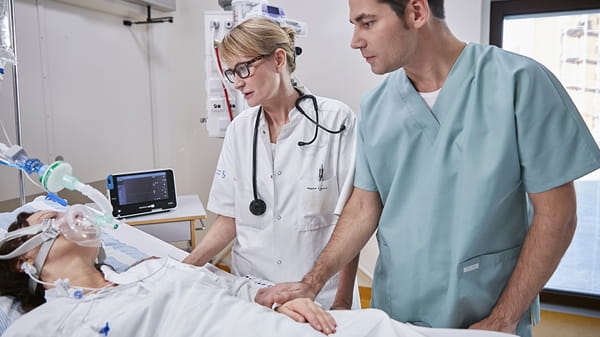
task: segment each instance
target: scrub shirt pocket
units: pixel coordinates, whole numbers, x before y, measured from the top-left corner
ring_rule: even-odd
[[[461,327],[466,327],[482,319],[487,316],[497,301],[509,278],[513,271],[519,257],[521,246],[511,248],[493,253],[481,255],[464,261],[459,267],[459,298],[461,311],[459,323]]]
[[[396,313],[392,304],[392,294],[396,293],[392,286],[393,283],[392,278],[399,273],[394,273],[393,268],[388,267],[394,263],[392,259],[393,254],[387,242],[377,233],[377,240],[380,252],[375,267],[372,288],[373,289],[371,302],[371,306],[383,310],[393,317],[397,314]],[[400,282],[395,283],[396,287],[402,287],[402,283]],[[396,303],[402,300],[396,298]]]
[[[238,182],[236,182],[235,197],[235,214],[236,226],[245,227],[249,227],[257,229],[261,229],[265,228],[266,219],[269,212],[269,204],[267,207],[267,211],[262,215],[257,216],[251,213],[249,209],[250,204],[254,198],[251,187],[243,186]]]
[[[334,225],[335,217],[334,212],[338,197],[337,177],[334,176],[326,180],[318,181],[315,179],[301,179],[299,187],[302,198],[300,219],[297,226],[298,231],[308,231],[315,230]]]

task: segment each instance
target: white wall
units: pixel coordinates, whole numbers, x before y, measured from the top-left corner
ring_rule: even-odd
[[[55,1],[16,0],[15,5],[15,18],[17,39],[23,143],[30,156],[39,158],[46,163],[51,163],[58,155],[74,165],[74,174],[84,181],[103,180],[111,169],[129,170],[152,166],[154,157],[152,142],[154,138],[151,101],[148,44],[149,34],[144,30],[125,29],[120,17]],[[16,140],[13,123],[12,70],[3,84],[0,94],[1,116],[7,123],[12,141]],[[16,180],[5,178],[4,171],[9,178],[15,173],[13,168],[0,167],[2,188],[0,192],[0,201],[17,197]],[[28,183],[26,190],[28,194],[40,191]]]
[[[487,42],[487,24],[485,24],[482,15],[484,9],[489,0],[446,0],[446,22],[450,28],[458,38],[466,42]]]
[[[207,138],[205,129],[199,122],[204,113],[203,62],[203,11],[219,9],[216,1],[181,1],[175,13],[153,13],[154,16],[175,15],[175,23],[126,26],[122,24],[123,18],[134,16],[137,21],[145,18],[145,8],[119,0],[15,0],[23,139],[22,143],[30,155],[50,164],[58,154],[74,165],[74,175],[86,182],[104,179],[108,173],[170,166],[175,169],[179,194],[197,193],[206,201],[221,140]],[[0,89],[0,116],[12,141],[16,140],[15,132],[12,73],[10,68]],[[0,201],[18,197],[17,175],[14,169],[0,165]],[[27,195],[40,191],[27,182]]]
[[[208,10],[220,10],[217,1],[177,0],[177,11],[172,13],[175,17],[175,22],[168,31],[167,45],[161,47],[170,51],[168,58],[168,109],[164,116],[165,132],[169,132],[169,136],[165,138],[159,154],[161,166],[170,166],[176,168],[178,193],[183,194],[195,193],[200,195],[201,200],[206,203],[216,164],[222,143],[221,139],[209,138],[204,125],[200,124],[200,119],[206,116],[206,110],[204,74],[204,30],[203,13]]]

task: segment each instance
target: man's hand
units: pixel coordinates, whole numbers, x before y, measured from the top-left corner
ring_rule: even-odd
[[[275,309],[276,311],[285,315],[300,323],[309,323],[314,329],[327,335],[335,333],[336,323],[333,317],[327,312],[311,300],[304,298],[298,298],[289,301]]]
[[[575,190],[572,182],[563,185],[544,192],[529,194],[534,210],[534,216],[528,233],[523,245],[518,261],[506,286],[488,317],[474,324],[469,328],[515,333],[518,323],[522,316],[553,273],[572,239],[577,224]]]
[[[495,331],[513,334],[516,334],[516,329],[519,322],[513,323],[509,323],[499,319],[495,318],[491,315],[484,319],[471,325],[468,329],[473,329],[484,330]]]
[[[271,308],[274,303],[283,304],[291,300],[299,298],[306,298],[312,300],[316,297],[316,293],[310,289],[307,284],[300,282],[291,282],[289,283],[281,283],[269,288],[260,289],[255,296],[255,302],[268,307]]]

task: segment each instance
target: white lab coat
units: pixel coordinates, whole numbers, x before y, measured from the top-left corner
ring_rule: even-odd
[[[258,217],[250,213],[249,204],[254,199],[252,185],[253,139],[255,122],[259,107],[251,108],[241,113],[228,127],[209,198],[207,208],[214,213],[235,218],[237,239],[232,251],[232,272],[237,275],[251,275],[278,283],[298,281],[308,272],[330,238],[340,213],[353,186],[356,127],[356,116],[349,107],[338,101],[317,96],[319,111],[319,124],[330,130],[338,130],[343,125],[346,129],[338,135],[319,129],[315,143],[299,147],[298,141],[309,142],[315,133],[315,125],[295,108],[289,113],[289,123],[283,126],[276,144],[271,144],[269,130],[263,111],[258,131],[256,164],[257,194],[267,205],[266,212]],[[316,300],[327,309],[333,303],[338,281],[337,274],[326,285]],[[312,101],[305,98],[300,105],[312,119],[316,119]],[[354,291],[355,308],[359,308],[358,292]]]

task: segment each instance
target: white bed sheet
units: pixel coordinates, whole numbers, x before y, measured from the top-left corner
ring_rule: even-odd
[[[109,229],[104,231],[103,241],[105,241],[109,238],[113,238],[123,245],[134,247],[143,253],[148,256],[166,257],[170,257],[178,261],[180,261],[189,254],[185,251],[180,249],[172,245],[140,230],[132,226],[126,224],[122,224],[115,230]]]
[[[266,336],[292,336],[325,337],[305,323],[298,323],[267,308],[251,303],[252,291],[244,291],[246,287],[253,287],[252,283],[229,275],[220,277],[208,269],[190,266],[170,260],[150,260],[118,275],[120,286],[85,295],[81,300],[65,294],[55,297],[46,304],[36,309],[13,324],[6,333],[6,337],[79,336],[98,336],[100,331],[105,331],[108,336],[164,336],[177,337],[200,336],[211,337]],[[505,334],[473,330],[423,329],[400,323],[391,319],[381,310],[370,309],[366,310],[340,311],[332,312],[338,324],[337,333],[331,336],[362,337],[510,337]]]
[[[370,336],[374,335],[382,336],[465,337],[490,337],[513,336],[494,332],[473,330],[445,329],[435,329],[410,326],[391,320],[382,312],[378,310],[365,310],[361,315],[354,312],[333,312],[339,327],[340,333],[331,336]],[[119,272],[126,270],[129,266],[146,257],[155,256],[181,261],[188,253],[174,246],[124,223],[116,230],[104,230],[103,242],[107,255],[106,263],[112,266]],[[15,220],[17,214],[23,211],[31,212],[48,209],[65,210],[63,207],[39,197],[33,201],[11,212],[5,213],[0,213],[0,236],[4,234],[9,224]],[[17,309],[17,304],[9,297],[0,296],[0,336],[11,323],[22,315]],[[324,336],[293,324],[289,335]],[[260,318],[265,308],[250,309],[256,306],[252,305],[242,310],[244,315],[256,311]],[[282,324],[287,326],[287,317],[282,317],[273,321],[273,326],[278,327]],[[219,326],[224,327],[228,319],[232,322],[236,319],[224,317],[224,314],[214,310],[215,318],[221,317],[226,320]],[[224,276],[223,272],[209,265],[208,269],[214,274]],[[217,336],[221,336],[222,330],[218,330]],[[273,333],[267,333],[268,337]],[[30,335],[25,332],[24,336]],[[175,308],[182,306],[178,304]]]

